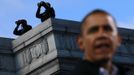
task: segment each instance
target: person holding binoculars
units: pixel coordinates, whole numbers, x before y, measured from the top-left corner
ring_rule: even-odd
[[[32,26],[28,25],[27,26],[27,21],[24,19],[20,19],[22,20],[19,20],[15,22],[17,26],[16,27],[13,32],[13,34],[17,35],[21,35],[25,33],[31,29],[32,29]],[[19,29],[19,27],[21,24],[21,29]]]
[[[51,18],[55,18],[55,11],[53,7],[51,7],[50,3],[42,1],[37,4],[38,8],[36,13],[36,17],[41,19],[41,23],[42,22],[46,20],[51,17]],[[41,7],[44,7],[45,8],[45,12],[41,13],[40,10],[41,12]]]

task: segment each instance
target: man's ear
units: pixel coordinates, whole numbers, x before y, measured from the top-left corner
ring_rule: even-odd
[[[82,37],[81,36],[77,36],[76,41],[77,44],[79,48],[83,51],[84,50]]]

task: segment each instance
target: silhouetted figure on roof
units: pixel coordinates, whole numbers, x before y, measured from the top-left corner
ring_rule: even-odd
[[[38,8],[36,13],[36,17],[41,19],[41,23],[42,22],[46,20],[51,17],[51,18],[55,18],[55,12],[53,8],[54,7],[51,7],[50,3],[42,1],[37,4],[38,6]],[[42,5],[45,9],[45,12],[41,13],[41,9]]]
[[[21,35],[25,33],[31,29],[32,29],[32,26],[28,25],[27,26],[27,21],[24,19],[20,19],[22,20],[19,20],[15,22],[17,25],[13,32],[13,34],[17,35]],[[19,29],[19,27],[21,24],[21,29]]]

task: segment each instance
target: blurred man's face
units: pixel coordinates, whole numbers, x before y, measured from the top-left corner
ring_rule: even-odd
[[[82,28],[82,35],[78,38],[78,42],[79,46],[82,50],[84,50],[85,59],[92,61],[96,61],[107,60],[112,59],[112,57],[115,52],[118,45],[120,44],[118,35],[115,23],[112,18],[112,17],[102,13],[96,13],[98,14],[94,14],[88,17],[85,22]]]

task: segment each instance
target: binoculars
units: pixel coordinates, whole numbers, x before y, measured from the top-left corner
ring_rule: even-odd
[[[43,1],[40,2],[36,5],[41,6],[42,6],[46,3]]]
[[[26,20],[22,19],[22,20],[15,21],[16,24],[26,23]]]
[[[19,24],[21,23],[21,20],[19,20],[14,23]]]

